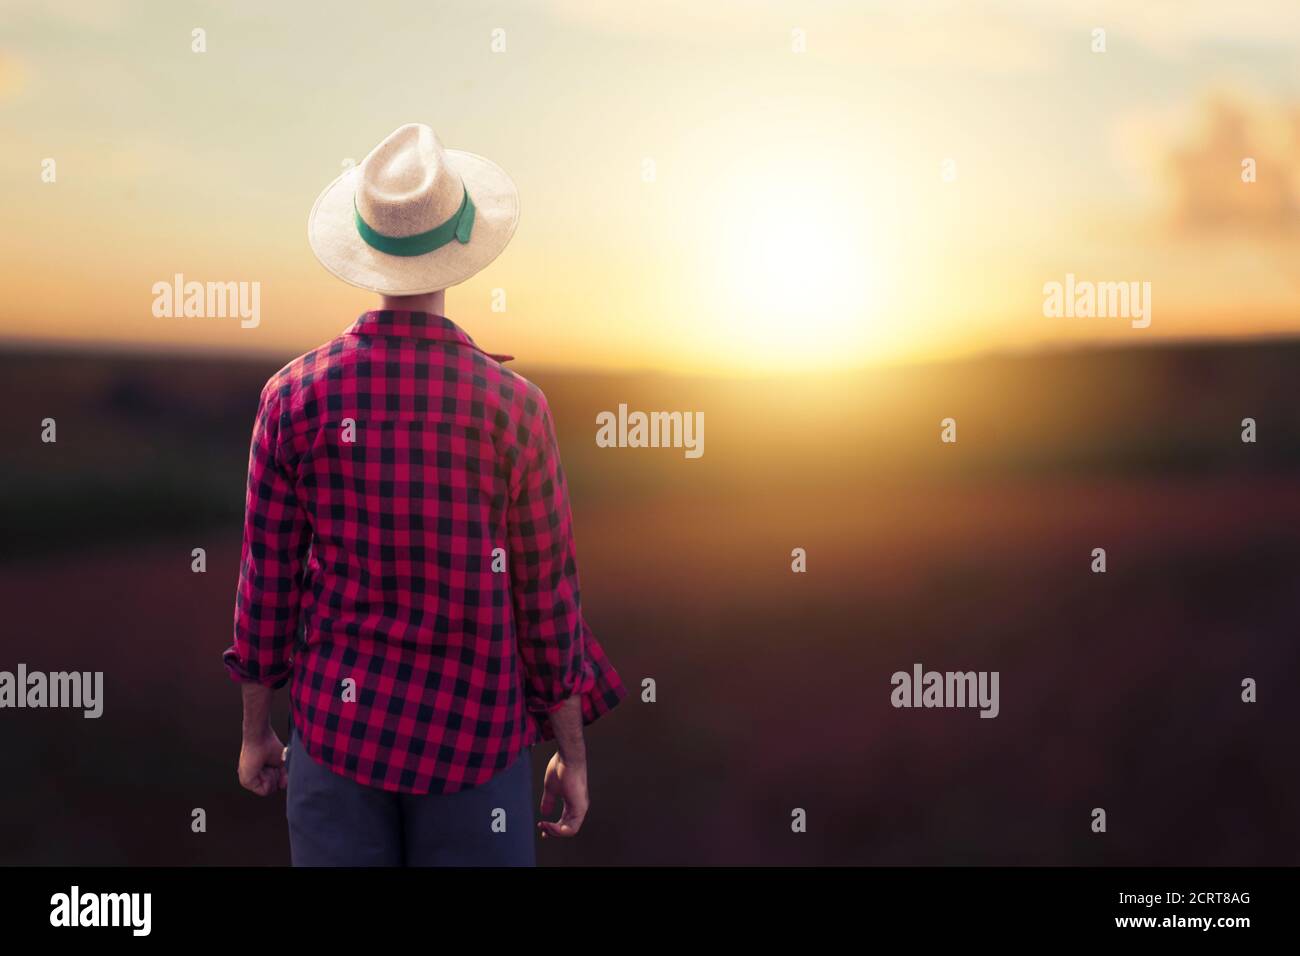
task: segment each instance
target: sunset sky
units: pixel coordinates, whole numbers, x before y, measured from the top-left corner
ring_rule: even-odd
[[[317,192],[401,123],[428,122],[446,145],[488,155],[507,169],[521,188],[522,217],[512,246],[482,274],[449,292],[447,312],[484,346],[535,364],[741,374],[924,359],[1082,341],[1146,342],[1165,337],[1250,335],[1300,332],[1300,3],[1178,0],[996,0],[987,3],[718,0],[321,3],[0,0],[0,171],[8,227],[0,232],[0,336],[145,348],[242,350],[293,356],[336,334],[374,299],[332,278],[311,255],[304,228]],[[1042,285],[1070,274],[1093,281],[1150,281],[1153,323],[1140,331],[1122,319],[1044,318]],[[235,319],[155,318],[151,287],[179,272],[188,280],[261,283],[261,325],[247,330]],[[206,30],[207,53],[191,52],[193,28]],[[1258,182],[1242,183],[1242,159],[1255,159]],[[42,161],[56,160],[57,181],[42,182]],[[507,311],[491,311],[494,288],[505,289]],[[1092,52],[1094,27],[1105,29],[1105,53]],[[505,52],[492,51],[494,29],[504,31]]]

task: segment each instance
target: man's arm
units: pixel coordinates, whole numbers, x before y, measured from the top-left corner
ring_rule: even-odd
[[[283,745],[271,727],[269,715],[272,691],[286,683],[291,673],[293,641],[297,628],[301,567],[311,528],[297,498],[291,478],[278,459],[279,403],[273,379],[262,392],[250,450],[243,543],[236,606],[233,643],[222,656],[231,677],[243,684],[243,741],[238,768],[240,783],[262,797],[284,786]]]
[[[543,817],[555,812],[557,799],[564,802],[564,814],[558,822],[544,821],[538,824],[544,835],[575,836],[589,807],[581,694],[591,691],[595,679],[584,653],[584,628],[567,490],[548,406],[538,391],[539,407],[533,422],[509,512],[510,565],[518,647],[523,665],[528,709],[555,737],[559,748],[547,768],[541,810]]]
[[[563,812],[558,822],[542,819],[537,825],[543,836],[571,837],[577,834],[586,815],[589,803],[585,745],[580,698],[571,697],[550,712],[550,721],[557,745],[557,750],[547,767],[540,810],[544,818],[555,812],[557,801],[563,801]]]
[[[242,688],[244,716],[243,721],[243,738],[238,767],[238,775],[241,785],[260,796],[266,796],[287,786],[287,772],[284,766],[284,746],[272,728],[270,720],[270,705],[274,690],[270,686],[254,683],[243,683]]]

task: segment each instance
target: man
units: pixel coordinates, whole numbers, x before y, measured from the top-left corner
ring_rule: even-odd
[[[233,644],[222,657],[232,677],[243,684],[244,724],[238,774],[242,785],[263,797],[284,787],[294,865],[532,865],[534,858],[529,751],[541,739],[558,745],[546,771],[541,809],[541,837],[573,837],[589,806],[583,726],[613,708],[626,692],[583,618],[566,485],[547,402],[540,389],[501,365],[511,357],[486,354],[445,314],[445,291],[495,260],[515,231],[520,207],[514,183],[499,166],[474,154],[444,149],[430,128],[415,123],[401,127],[321,193],[308,220],[309,242],[325,268],[344,281],[381,295],[381,309],[364,313],[342,335],[289,363],[266,382],[253,431]],[[293,727],[286,749],[268,720],[272,692],[289,681]]]

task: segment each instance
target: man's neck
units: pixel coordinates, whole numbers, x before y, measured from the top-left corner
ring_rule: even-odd
[[[422,312],[440,315],[444,315],[445,305],[445,290],[438,290],[433,292],[418,295],[400,296],[382,295],[381,309],[385,310]]]

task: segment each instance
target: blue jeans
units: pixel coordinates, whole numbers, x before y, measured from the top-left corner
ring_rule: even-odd
[[[515,762],[483,785],[450,794],[413,794],[390,792],[360,784],[317,763],[302,747],[295,729],[290,738],[286,803],[293,866],[535,866],[535,822],[532,802],[530,753],[526,750]]]

